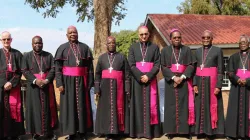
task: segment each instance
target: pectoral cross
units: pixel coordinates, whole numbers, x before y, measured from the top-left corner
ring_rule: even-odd
[[[45,72],[40,71],[42,72],[39,73],[41,77],[42,79],[42,77],[44,73]]]
[[[180,64],[176,63],[178,64],[175,64],[178,72],[179,68]]]
[[[76,61],[77,66],[79,66],[80,61],[79,60],[78,58]]]
[[[142,62],[141,63],[143,67],[145,63],[144,58]]]
[[[204,64],[200,65],[201,72],[204,67]]]
[[[246,70],[244,66],[242,70],[244,71],[244,75],[245,73],[245,72],[247,69]]]
[[[10,62],[7,64],[9,68],[11,67],[11,63]]]
[[[111,66],[110,68],[107,69],[109,69],[109,73],[111,73],[113,69]]]

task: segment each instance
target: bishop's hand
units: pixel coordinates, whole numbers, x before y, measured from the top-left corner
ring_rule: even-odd
[[[63,92],[64,91],[64,87],[62,86],[61,86],[58,88],[60,92]]]
[[[198,94],[198,87],[196,86],[193,87],[195,94]]]
[[[38,79],[36,79],[35,83],[38,87],[42,88],[44,84],[43,84],[42,80]]]
[[[12,84],[9,82],[7,82],[4,86],[4,90],[8,91],[9,90],[12,88]]]

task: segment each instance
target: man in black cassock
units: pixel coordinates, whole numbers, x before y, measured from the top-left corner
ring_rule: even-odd
[[[249,112],[250,106],[249,102],[250,96],[250,66],[249,45],[249,37],[244,35],[240,37],[239,44],[240,51],[234,54],[230,57],[228,65],[227,70],[231,83],[231,87],[229,96],[229,100],[226,118],[225,125],[225,135],[233,139],[249,139],[250,135],[250,116]]]
[[[128,128],[129,130],[128,123],[129,125],[128,118],[128,100],[130,92],[129,66],[126,57],[122,54],[116,51],[116,41],[114,37],[108,37],[107,42],[107,52],[103,54],[99,57],[96,69],[95,86],[95,93],[97,97],[99,97],[97,109],[97,114],[96,118],[95,131],[98,134],[106,135],[106,139],[118,139],[118,134],[123,134],[128,133]]]
[[[164,117],[163,132],[168,134],[169,138],[176,136],[183,136],[188,137],[192,133],[191,128],[195,124],[194,107],[194,97],[193,92],[192,81],[194,69],[192,60],[192,56],[190,48],[181,44],[181,32],[177,29],[172,29],[170,34],[170,38],[172,43],[172,45],[163,48],[161,52],[161,67],[163,75],[165,79],[165,98],[164,113]]]
[[[58,123],[57,111],[56,104],[53,82],[55,76],[54,63],[53,56],[49,52],[43,51],[43,42],[41,36],[36,36],[32,38],[32,44],[33,50],[25,54],[22,61],[22,68],[23,74],[27,80],[26,103],[26,133],[33,135],[33,139],[39,139],[39,135],[45,137],[48,139],[56,139],[56,137],[53,137],[53,131],[56,127]]]
[[[224,118],[223,103],[221,90],[222,86],[223,70],[224,66],[223,61],[223,53],[221,49],[212,45],[213,35],[211,31],[207,30],[202,33],[202,42],[203,46],[199,48],[195,51],[194,58],[194,62],[196,66],[196,71],[193,82],[195,95],[195,114],[196,112],[195,132],[198,136],[198,138],[201,137],[213,138],[217,135],[224,135]]]
[[[93,64],[92,62],[93,58],[92,53],[87,45],[83,43],[78,41],[78,33],[76,27],[70,26],[67,30],[67,34],[68,42],[61,45],[57,50],[55,56],[56,85],[59,89],[60,93],[60,129],[63,135],[70,135],[67,139],[74,139],[78,133],[81,139],[86,139],[86,132],[93,132],[93,125],[91,104],[90,95],[90,89],[93,85],[94,81],[93,68]]]
[[[22,56],[21,52],[11,47],[12,37],[11,39],[11,34],[6,31],[1,34],[1,41],[3,46],[0,50],[0,87],[1,85],[0,92],[0,119],[1,117],[0,126],[0,139],[10,139],[12,140],[19,139],[19,136],[24,134],[25,133],[24,126],[23,109],[21,95],[21,88],[20,81],[22,73],[21,72],[21,66]]]
[[[132,44],[129,50],[128,59],[129,64],[131,69],[132,78],[131,83],[131,89],[130,112],[130,136],[139,138],[142,137],[149,138],[160,137],[161,135],[160,121],[159,102],[158,96],[157,81],[156,76],[159,71],[160,65],[160,55],[158,46],[148,41],[149,36],[149,32],[147,26],[143,26],[139,28],[139,37],[140,41],[136,43]]]

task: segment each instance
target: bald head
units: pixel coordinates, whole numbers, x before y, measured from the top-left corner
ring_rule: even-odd
[[[5,31],[1,33],[1,40],[4,48],[9,49],[11,46],[12,39],[11,34],[7,31]]]
[[[111,36],[110,35],[107,39],[107,48],[108,52],[112,53],[116,51],[116,41],[115,37]]]
[[[212,46],[213,37],[213,33],[209,30],[205,30],[202,35],[202,43],[204,47],[207,47]]]
[[[68,39],[69,42],[73,43],[77,43],[78,41],[78,32],[75,26],[69,26],[67,29],[67,34],[66,35]]]
[[[241,35],[239,41],[239,47],[242,52],[248,51],[249,47],[249,37],[246,35]]]
[[[139,34],[139,38],[142,43],[143,43],[147,42],[150,34],[147,27],[146,26],[143,26],[139,27],[139,31],[138,29]]]
[[[43,41],[41,37],[39,36],[34,36],[32,39],[32,47],[34,52],[39,53],[42,51],[43,47]]]
[[[38,39],[42,40],[42,38],[41,37],[37,35],[38,36],[35,36],[32,38],[32,43],[33,41],[33,40]]]

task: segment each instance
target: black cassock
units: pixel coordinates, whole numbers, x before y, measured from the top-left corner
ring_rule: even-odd
[[[96,69],[95,86],[95,93],[99,93],[101,95],[98,102],[95,129],[96,134],[111,134],[128,133],[129,125],[128,127],[129,122],[128,109],[128,102],[126,94],[130,91],[130,84],[129,69],[127,60],[125,56],[117,52],[117,53],[112,54],[112,56],[108,53],[104,53],[99,57]],[[110,72],[109,68],[110,68],[110,62],[112,66],[113,70]],[[117,73],[121,73],[119,75],[120,77],[117,76]]]
[[[194,105],[193,107],[190,111],[192,110],[192,114],[190,114],[192,116],[189,116],[189,93],[188,85],[187,80],[191,80],[189,79],[192,78],[194,70],[192,59],[192,56],[190,48],[186,46],[181,46],[180,49],[174,48],[174,54],[175,52],[176,59],[175,59],[173,52],[172,46],[170,46],[162,49],[161,54],[161,66],[163,75],[165,79],[165,96],[164,115],[164,119],[163,132],[169,134],[188,134],[192,133],[191,129],[191,125],[192,127],[194,123]],[[174,76],[181,76],[183,73],[186,77],[181,84],[174,88],[174,82],[172,78]],[[184,72],[172,72],[170,68],[172,67],[176,67],[177,62],[176,61],[176,60],[177,59],[179,65],[184,65],[186,68]],[[192,120],[193,123],[189,125],[189,117],[190,117],[192,117],[193,121]],[[192,99],[193,104],[194,102],[194,98],[193,98]],[[191,91],[192,96],[192,98],[193,94]],[[178,69],[180,71],[179,66]]]
[[[93,125],[91,104],[90,95],[90,89],[93,85],[94,81],[93,66],[92,62],[93,58],[92,54],[89,48],[86,44],[79,42],[74,45],[72,45],[68,42],[61,45],[57,50],[55,57],[56,82],[57,87],[64,86],[64,91],[60,93],[60,128],[61,132],[65,135],[74,134],[77,132],[81,133],[92,132],[93,130]],[[75,55],[78,55],[80,63],[77,67],[76,59]]]
[[[0,64],[1,62],[0,69],[0,115],[1,119],[0,124],[1,125],[0,130],[1,135],[0,136],[1,140],[4,137],[15,137],[21,135],[25,133],[24,126],[23,107],[22,109],[21,90],[20,81],[22,73],[21,72],[21,66],[22,56],[21,52],[15,49],[11,48],[9,53],[5,53],[5,52],[4,48],[0,49]],[[6,82],[10,81],[12,85],[12,89],[10,94],[10,91],[4,91],[4,86]],[[16,100],[17,102],[13,101],[15,102],[10,103],[9,100],[12,95],[12,99]],[[11,71],[8,71],[9,61],[11,65]],[[12,94],[13,92],[14,94],[13,89],[15,89],[16,96]],[[16,110],[11,109],[12,107],[16,108]]]
[[[150,42],[147,42],[144,50],[142,44],[140,48],[140,42],[131,45],[129,51],[128,60],[131,70],[132,77],[131,82],[131,90],[130,113],[130,137],[144,137],[149,138],[160,137],[161,135],[160,118],[158,93],[155,94],[156,98],[153,102],[157,103],[153,111],[151,105],[151,87],[150,83],[155,80],[156,76],[159,71],[160,63],[160,55],[158,46]],[[136,67],[136,63],[143,66],[142,60],[143,62],[143,56],[145,56],[145,62],[153,62],[153,68],[148,72],[142,72]],[[149,82],[145,84],[140,82],[141,76],[145,74],[149,77]],[[151,117],[154,112],[154,118]],[[152,120],[153,118],[154,122]]]
[[[48,135],[52,134],[58,123],[57,111],[56,104],[53,82],[55,75],[54,61],[53,56],[49,52],[43,51],[39,54],[36,54],[32,51],[25,54],[22,61],[22,68],[23,74],[27,81],[26,104],[26,109],[25,113],[26,121],[26,133],[31,134]],[[37,85],[33,83],[35,79],[46,79],[50,82],[42,88],[38,87]]]
[[[212,129],[211,117],[210,102],[211,98],[210,97],[210,91],[211,81],[209,76],[199,76],[195,74],[193,82],[193,85],[197,85],[198,87],[198,94],[195,94],[195,114],[196,112],[195,134],[200,134],[213,135],[218,134],[223,135],[224,133],[224,112],[223,105],[222,92],[220,92],[217,96],[216,94],[217,104],[217,113],[218,119],[216,124],[217,128]],[[212,48],[208,48],[203,50],[203,47],[199,48],[195,51],[194,57],[194,61],[197,68],[198,69],[200,69],[201,64],[202,66],[202,61],[204,61],[204,68],[216,67],[217,71],[217,76],[216,74],[217,81],[215,87],[220,88],[222,88],[222,80],[224,71],[223,70],[224,66],[223,61],[223,53],[221,49],[217,47],[213,46],[210,47]],[[212,92],[214,92],[214,89],[212,89]]]
[[[238,79],[243,79],[236,75],[238,69],[243,69],[243,66],[241,62],[240,55],[241,55],[243,61],[247,60],[245,63],[245,67],[249,72],[250,68],[250,56],[241,54],[239,52],[232,55],[229,60],[227,72],[228,72],[230,81],[231,81],[231,87],[229,97],[228,107],[225,124],[225,135],[230,137],[239,138],[249,138],[249,126],[250,128],[249,119],[249,108],[250,88],[250,78],[246,78],[247,84],[246,82],[246,86],[239,86],[237,83]]]

